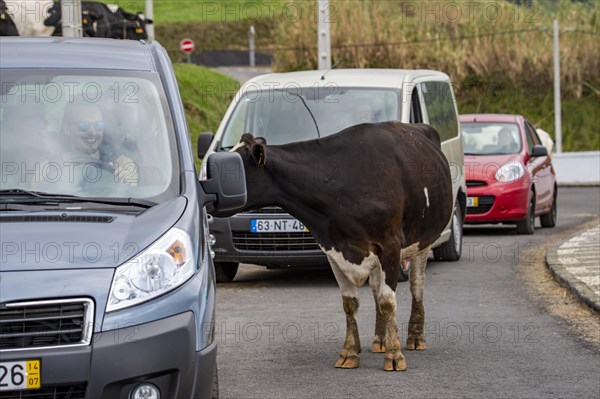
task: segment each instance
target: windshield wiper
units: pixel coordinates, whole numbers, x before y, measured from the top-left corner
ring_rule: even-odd
[[[44,199],[67,198],[78,198],[73,195],[60,194],[56,194],[44,192],[28,190],[12,188],[13,189],[4,189],[0,190],[0,197],[19,196],[24,195],[32,197],[40,198]]]
[[[108,197],[82,197],[73,195],[61,194],[57,194],[19,189],[4,189],[0,191],[0,198],[26,195],[35,199],[35,203],[46,202],[84,202],[105,204],[114,205],[128,205],[149,208],[158,204],[148,200],[132,198]]]
[[[310,115],[315,125],[317,133],[317,137],[319,138],[321,137],[320,134],[319,128],[316,120],[312,112],[306,103],[303,97],[300,95],[296,93],[290,92],[288,90],[287,94],[291,94],[298,97],[302,102],[305,108],[306,108]]]
[[[146,208],[150,208],[158,204],[149,200],[127,197],[114,197],[116,198],[108,197],[79,197],[74,200],[80,202],[87,202],[103,204],[116,205],[125,205],[136,206]]]

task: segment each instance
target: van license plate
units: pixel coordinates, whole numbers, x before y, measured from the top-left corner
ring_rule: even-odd
[[[251,219],[250,230],[252,233],[275,232],[308,232],[308,229],[299,221],[295,219]]]
[[[478,207],[478,197],[467,197],[467,207]]]
[[[4,362],[0,362],[0,391],[38,389],[41,387],[41,369],[40,360],[22,360],[24,361]]]

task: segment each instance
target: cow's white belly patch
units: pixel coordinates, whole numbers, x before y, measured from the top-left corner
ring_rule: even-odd
[[[428,194],[428,190],[425,186],[424,191],[426,202],[426,207],[429,207],[430,206]]]
[[[326,250],[322,247],[321,248],[330,260],[331,266],[338,269],[348,280],[353,286],[358,287],[362,286],[365,282],[372,270],[380,265],[379,259],[374,253],[370,252],[368,256],[363,259],[361,263],[357,264],[351,262],[345,259],[342,253],[333,249]],[[345,287],[340,287],[343,293]]]

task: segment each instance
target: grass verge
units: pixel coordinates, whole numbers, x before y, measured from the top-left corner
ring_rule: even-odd
[[[208,68],[191,64],[175,63],[174,68],[186,114],[186,118],[194,151],[196,147],[199,133],[206,131],[215,132],[232,99],[240,86],[239,82]]]

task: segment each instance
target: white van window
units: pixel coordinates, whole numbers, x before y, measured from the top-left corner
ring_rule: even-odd
[[[425,82],[420,85],[424,100],[429,120],[429,124],[438,130],[442,141],[450,139],[458,136],[458,123],[454,97],[453,98],[451,87],[447,82]]]
[[[0,130],[2,166],[1,189],[20,189],[55,194],[88,197],[116,197],[152,199],[158,202],[163,198],[170,197],[178,193],[178,160],[172,122],[158,78],[151,74],[141,73],[125,75],[89,75],[71,74],[64,71],[8,71],[2,73],[2,91],[0,99]]]
[[[226,126],[221,143],[221,148],[225,149],[230,148],[237,144],[242,134],[247,132],[257,136],[266,137],[268,144],[282,144],[313,139],[333,134],[353,125],[369,122],[380,122],[400,119],[400,91],[387,89],[367,89],[334,87],[329,89],[295,88],[288,90],[271,90],[268,95],[258,92],[246,92],[238,102]]]

